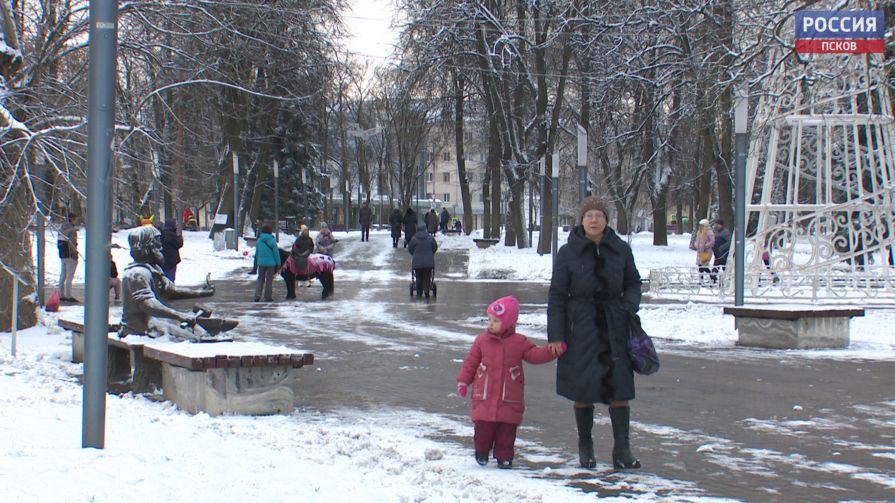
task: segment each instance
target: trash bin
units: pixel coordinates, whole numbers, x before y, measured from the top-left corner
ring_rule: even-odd
[[[224,236],[224,233],[219,231],[213,234],[213,245],[214,251],[221,251],[226,249],[226,244]]]
[[[223,230],[224,240],[226,245],[226,249],[233,250],[237,250],[237,237],[236,230],[232,228],[228,228]]]

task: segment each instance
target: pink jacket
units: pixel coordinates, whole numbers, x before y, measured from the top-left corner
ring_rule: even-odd
[[[475,340],[456,378],[457,382],[471,384],[472,420],[521,424],[524,411],[524,377],[522,361],[538,365],[555,359],[546,346],[538,347],[521,334],[514,332],[502,337],[484,331]]]

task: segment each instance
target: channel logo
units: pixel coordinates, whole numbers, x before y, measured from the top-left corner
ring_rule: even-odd
[[[796,11],[795,16],[795,48],[798,53],[862,54],[867,53],[883,53],[885,29],[883,11]]]

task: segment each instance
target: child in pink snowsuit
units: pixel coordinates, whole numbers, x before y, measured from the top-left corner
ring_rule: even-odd
[[[545,346],[539,347],[514,330],[519,312],[519,302],[511,295],[496,300],[487,307],[488,320],[487,331],[477,336],[456,378],[458,395],[466,397],[468,384],[472,384],[471,400],[472,406],[471,416],[474,423],[474,442],[475,458],[479,465],[487,465],[491,448],[500,468],[511,469],[517,428],[522,421],[524,410],[524,377],[522,361],[537,364],[547,363],[557,357]]]

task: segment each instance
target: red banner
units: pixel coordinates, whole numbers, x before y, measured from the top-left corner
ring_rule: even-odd
[[[821,53],[846,54],[885,53],[884,41],[880,39],[849,39],[845,40],[837,39],[802,39],[795,41],[796,52],[801,53]]]

